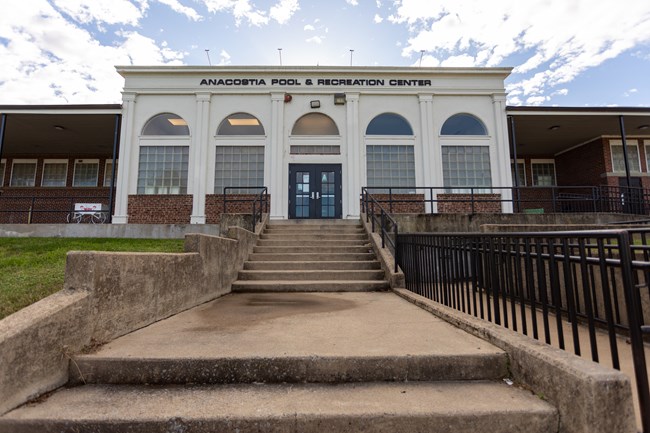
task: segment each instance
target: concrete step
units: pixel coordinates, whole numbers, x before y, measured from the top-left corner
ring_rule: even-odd
[[[258,253],[289,254],[294,253],[373,253],[372,247],[368,246],[291,246],[255,246],[253,252]]]
[[[265,232],[281,233],[279,232],[324,232],[347,233],[360,233],[364,231],[363,226],[352,226],[350,225],[337,227],[320,225],[297,225],[269,226],[267,225]]]
[[[362,222],[358,219],[291,219],[289,220],[272,220],[266,225],[275,227],[282,226],[325,226],[329,227],[356,226],[360,226]]]
[[[374,252],[352,253],[347,252],[339,253],[323,253],[319,252],[313,253],[307,253],[303,252],[297,253],[295,250],[289,253],[257,253],[257,252],[250,254],[249,261],[265,261],[298,262],[307,261],[312,262],[317,261],[321,262],[336,261],[368,261],[377,259]]]
[[[351,384],[307,384],[171,386],[90,385],[60,390],[37,404],[26,405],[0,417],[0,431],[17,433],[48,432],[113,432],[122,431],[155,432],[189,431],[201,433],[235,431],[243,433],[250,432],[439,432],[474,433],[478,431],[496,433],[544,433],[557,432],[558,412],[547,403],[526,391],[495,382],[389,383],[372,382]]]
[[[272,232],[261,234],[260,239],[265,240],[281,240],[289,238],[297,240],[317,240],[321,239],[332,240],[367,240],[368,238],[367,233],[356,233],[342,234],[338,232],[327,233],[319,232],[308,233],[292,232],[289,233],[285,232]]]
[[[375,260],[369,260],[367,261],[248,261],[244,263],[244,269],[247,270],[329,270],[349,270],[372,269],[381,269],[381,263]]]
[[[314,281],[318,280],[323,281],[336,281],[345,280],[349,281],[356,280],[384,280],[385,274],[383,270],[241,270],[238,276],[239,281],[278,281],[276,280],[287,281],[304,280]]]
[[[258,246],[290,246],[294,247],[309,246],[359,246],[370,245],[370,241],[366,239],[355,239],[351,240],[343,239],[331,239],[327,238],[321,239],[297,239],[289,235],[282,239],[260,239],[257,243]]]
[[[342,280],[338,281],[308,280],[285,280],[263,281],[251,281],[237,280],[232,285],[232,292],[239,293],[255,293],[298,292],[362,292],[390,290],[389,282],[382,280]]]

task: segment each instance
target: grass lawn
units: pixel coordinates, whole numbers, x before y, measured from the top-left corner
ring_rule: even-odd
[[[0,238],[0,319],[5,317],[26,306],[62,289],[64,280],[66,253],[72,250],[162,252],[183,252],[183,240],[171,239],[108,239],[86,238]]]

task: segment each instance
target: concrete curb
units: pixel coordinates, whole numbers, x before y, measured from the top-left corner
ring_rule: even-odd
[[[526,336],[441,305],[405,289],[393,289],[396,294],[461,329],[486,341],[507,352],[510,359],[510,372],[514,381],[530,389],[541,398],[545,399],[558,408],[560,415],[559,433],[636,433],[636,426],[630,381],[623,373],[583,359],[565,351],[552,347]]]

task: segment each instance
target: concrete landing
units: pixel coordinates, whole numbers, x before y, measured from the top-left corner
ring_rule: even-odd
[[[481,382],[467,383],[408,383],[257,385],[168,386],[164,387],[139,386],[92,385],[60,391],[38,405],[27,405],[0,418],[0,432],[24,433],[63,432],[213,432],[357,432],[410,433],[414,432],[457,433],[491,432],[496,433],[557,433],[557,411],[532,394],[500,383]]]
[[[78,376],[78,369],[88,383],[190,383],[310,382],[414,380],[498,379],[507,373],[507,359],[503,351],[446,323],[390,292],[347,293],[280,293],[232,294],[179,314],[117,339],[92,354],[77,356],[71,366],[71,375]]]

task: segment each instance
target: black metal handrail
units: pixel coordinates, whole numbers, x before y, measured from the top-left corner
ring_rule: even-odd
[[[227,213],[227,203],[240,202],[251,202],[252,230],[254,232],[257,223],[262,221],[263,214],[269,212],[268,188],[264,186],[258,186],[254,187],[223,187],[223,213]],[[238,191],[243,190],[255,190],[260,191],[253,194],[244,194],[250,197],[245,197],[233,198],[232,196],[228,197],[228,191],[232,190]],[[237,191],[236,195],[241,195],[241,193]]]
[[[491,212],[499,212],[504,203],[511,205],[514,212],[522,213],[531,211],[562,212],[593,212],[641,214],[646,215],[650,213],[650,189],[601,185],[602,186],[567,186],[473,187],[403,187],[387,186],[365,187],[368,192],[376,196],[384,195],[376,201],[387,206],[390,213],[394,213],[398,204],[422,204],[423,212],[434,213],[438,205],[467,204],[469,213],[473,214],[481,210],[480,206],[492,206]]]
[[[398,259],[399,251],[397,247],[397,241],[399,232],[398,225],[394,218],[384,209],[378,201],[367,192],[366,188],[362,188],[362,210],[366,215],[366,221],[371,223],[371,229],[374,234],[376,225],[379,222],[380,231],[380,235],[382,243],[381,247],[385,249],[387,242],[390,246],[395,261],[394,272],[398,273]],[[377,210],[379,213],[379,221],[377,221]],[[393,238],[389,237],[392,231]],[[390,228],[388,225],[390,222]]]
[[[650,244],[650,230],[605,230],[595,231],[489,234],[484,233],[446,234],[430,233],[400,234],[397,239],[399,265],[404,273],[407,289],[460,311],[528,335],[538,339],[543,338],[549,345],[554,335],[560,348],[565,349],[565,325],[573,339],[573,350],[578,356],[581,352],[579,326],[587,327],[592,360],[599,362],[599,349],[596,338],[596,328],[605,329],[613,367],[620,370],[618,334],[622,333],[630,338],[643,430],[650,433],[650,399],[643,333],[650,321],[650,311],[642,305],[641,290],[650,298]]]
[[[67,216],[75,212],[74,209],[76,203],[83,203],[96,202],[109,206],[109,194],[104,195],[80,196],[35,196],[31,195],[19,196],[0,196],[0,215],[11,214],[20,216],[24,215],[26,224],[32,224],[35,215],[51,214],[56,215],[61,215],[61,222],[65,222]],[[106,214],[108,221],[110,217],[108,209],[103,211],[98,211]]]

